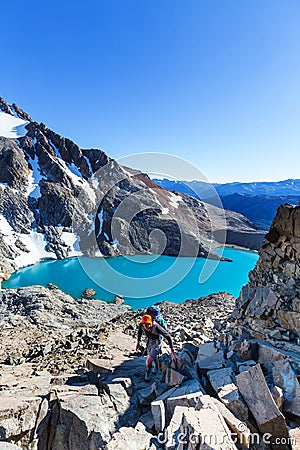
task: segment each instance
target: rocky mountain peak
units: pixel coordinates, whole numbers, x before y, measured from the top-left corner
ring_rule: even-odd
[[[217,257],[213,250],[224,238],[226,231],[231,231],[231,243],[245,235],[259,248],[262,236],[246,218],[236,213],[224,211],[186,195],[160,188],[144,174],[121,166],[99,149],[82,149],[70,139],[62,136],[50,129],[45,124],[33,121],[30,116],[15,104],[9,105],[4,99],[0,99],[0,107],[5,117],[1,119],[10,125],[11,115],[21,124],[22,131],[13,139],[10,133],[2,134],[0,121],[0,212],[2,216],[0,224],[0,253],[7,255],[0,261],[0,270],[5,278],[16,268],[36,262],[40,258],[62,258],[78,255],[92,256],[99,254],[105,256],[158,253],[170,255]],[[38,242],[45,243],[36,249]]]
[[[281,205],[278,209],[277,214],[274,219],[270,229],[266,237],[267,241],[271,243],[275,243],[282,236],[286,237],[288,240],[295,239],[300,239],[300,207],[298,206],[296,207],[292,205],[284,204],[286,205]]]
[[[34,121],[33,120],[29,114],[20,108],[17,104],[13,103],[12,106],[18,117],[22,119],[26,120],[30,122]]]
[[[0,109],[1,111],[11,115],[14,115],[13,111],[10,105],[1,97],[0,98]]]
[[[10,106],[1,96],[0,98],[0,111],[4,112],[13,116],[19,117],[21,119],[31,122],[33,121],[29,114],[21,109],[18,105],[14,103]]]

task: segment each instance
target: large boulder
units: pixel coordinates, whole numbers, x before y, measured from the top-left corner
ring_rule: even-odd
[[[236,446],[232,441],[230,431],[222,416],[213,402],[203,404],[201,409],[197,410],[188,407],[176,406],[173,417],[167,430],[167,436],[166,449],[182,450],[187,447],[192,450],[204,450],[210,448],[217,450],[237,450]]]
[[[145,426],[139,422],[135,428],[131,427],[122,427],[113,435],[111,440],[105,447],[106,450],[146,450],[154,450],[158,447],[152,443],[153,439],[153,435],[147,432]]]
[[[263,373],[259,364],[242,373],[236,376],[236,380],[240,391],[246,403],[254,417],[259,430],[263,434],[268,434],[272,448],[280,450],[288,447],[280,442],[287,442],[288,436],[288,431],[286,422],[284,417],[278,408],[266,383]]]
[[[245,421],[248,419],[248,409],[243,400],[236,384],[234,374],[231,368],[223,368],[225,369],[214,370],[208,371],[207,375],[214,390],[217,395],[222,403],[238,418]]]
[[[20,392],[18,396],[7,393],[3,393],[0,397],[0,439],[3,441],[15,441],[25,449],[33,448],[32,445],[37,444],[39,433],[38,428],[40,424],[46,417],[48,410],[48,401],[39,397],[31,397],[27,396],[25,391],[23,399]]]
[[[78,392],[57,392],[57,402],[54,407],[51,419],[51,427],[50,434],[52,450],[59,450],[64,447],[67,441],[70,448],[78,450],[85,450],[88,448],[103,448],[111,439],[112,434],[116,431],[116,426],[121,416],[125,413],[129,406],[129,398],[124,388],[118,384],[109,386],[109,391],[104,390],[99,396],[97,390],[91,392],[92,395],[78,395]]]

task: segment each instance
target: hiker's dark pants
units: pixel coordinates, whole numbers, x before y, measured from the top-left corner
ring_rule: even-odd
[[[160,341],[156,340],[149,340],[147,346],[147,351],[149,356],[154,360],[159,356],[160,352]]]

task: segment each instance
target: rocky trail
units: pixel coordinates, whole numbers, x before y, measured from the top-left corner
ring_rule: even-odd
[[[65,328],[61,327],[59,310],[54,311],[58,327],[51,331],[52,339],[60,337],[60,346],[33,357],[30,352],[21,355],[22,342],[8,339],[22,329],[27,336],[27,350],[36,346],[39,334],[46,340],[46,333],[55,323],[53,317],[48,327],[36,324],[25,327],[19,308],[2,329],[0,381],[0,448],[47,449],[128,449],[185,448],[178,437],[182,433],[184,443],[202,435],[217,440],[210,448],[238,448],[269,449],[271,444],[262,442],[264,431],[279,427],[281,438],[298,440],[299,423],[296,415],[290,415],[288,421],[282,414],[284,379],[277,381],[281,388],[271,390],[267,385],[261,387],[271,366],[280,372],[283,367],[289,378],[299,370],[300,355],[286,356],[284,352],[252,339],[245,335],[233,338],[232,330],[238,325],[233,314],[234,298],[224,293],[220,293],[178,305],[166,302],[160,305],[169,327],[179,359],[177,363],[172,362],[167,344],[163,343],[159,371],[151,376],[150,382],[144,381],[145,357],[135,353],[137,327],[143,311],[130,311],[123,305],[111,305],[114,312],[110,318],[105,317],[103,307],[98,326],[76,328],[74,318],[64,318]],[[259,379],[255,384],[260,402],[266,402],[274,408],[273,415],[258,425],[254,410],[258,400],[245,402],[240,392],[254,380],[240,381],[242,375],[252,370]],[[14,365],[3,359],[13,348],[12,343],[23,359]],[[56,290],[36,287],[43,295],[44,303]],[[300,396],[291,402],[300,420]],[[35,310],[27,302],[27,312],[29,319]],[[224,439],[226,446],[219,445],[217,441]],[[272,448],[298,448],[286,445]],[[251,441],[252,433],[259,443]],[[238,442],[236,446],[232,440],[233,436]],[[24,296],[24,289],[18,294]],[[5,298],[11,298],[11,291]],[[89,307],[90,315],[95,313]]]
[[[48,288],[39,286],[12,290],[1,290],[0,315],[0,449],[45,450],[136,450],[153,449],[204,450],[208,449],[299,450],[300,446],[300,310],[300,246],[300,208],[286,205],[280,208],[260,253],[256,267],[249,275],[249,281],[237,300],[225,293],[214,294],[197,300],[190,300],[180,304],[165,302],[160,304],[179,359],[174,363],[165,344],[159,362],[159,370],[148,383],[144,381],[145,357],[135,353],[137,327],[143,311],[132,311],[118,300],[117,304],[108,304],[99,300],[75,300],[52,286]]]
[[[145,367],[145,358],[135,352],[137,329],[143,311],[130,311],[123,304],[111,305],[95,300],[83,300],[78,303],[70,297],[51,286],[50,288],[36,287],[2,291],[2,307],[0,391],[1,404],[0,411],[1,438],[8,443],[18,442],[23,449],[44,448],[106,448],[113,433],[117,433],[113,441],[118,440],[117,448],[140,448],[138,443],[132,444],[132,429],[137,435],[137,442],[147,440],[155,427],[149,401],[168,389],[168,385],[161,381],[162,375],[161,371],[152,376],[150,384],[144,381]],[[207,318],[208,313],[215,318],[217,323],[230,315],[234,304],[233,296],[221,293],[196,301],[188,301],[183,304],[162,303],[161,309],[169,325],[176,350],[179,351],[183,343],[190,341],[192,345],[208,340],[217,332],[211,319]],[[82,422],[80,428],[71,439],[72,443],[62,444],[72,432],[75,415]],[[98,434],[91,439],[89,426],[93,429],[97,416],[101,417]],[[169,352],[167,344],[162,344],[165,359]],[[66,430],[61,430],[58,424],[67,420]],[[100,401],[99,408],[89,406],[92,401]],[[65,416],[71,412],[73,417],[71,423]],[[191,311],[193,311],[195,320],[191,321]],[[130,439],[126,442],[128,431]],[[11,311],[7,315],[8,305]],[[47,307],[51,302],[52,308]],[[65,405],[68,412],[64,412]]]

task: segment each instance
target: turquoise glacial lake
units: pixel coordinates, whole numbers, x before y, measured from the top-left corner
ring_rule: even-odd
[[[254,252],[227,248],[220,248],[216,251],[224,257],[229,258],[233,262],[208,260],[202,258],[174,257],[157,255],[125,257],[99,258],[76,257],[63,260],[44,261],[21,269],[13,274],[7,281],[2,283],[2,288],[15,288],[33,285],[41,285],[45,286],[49,283],[56,284],[61,290],[78,299],[86,288],[93,288],[97,293],[96,298],[111,302],[116,294],[123,295],[126,303],[136,309],[145,307],[156,302],[166,300],[179,303],[189,299],[197,299],[202,296],[225,291],[236,297],[240,294],[241,287],[248,282],[248,272],[253,269],[258,259],[258,254]]]

